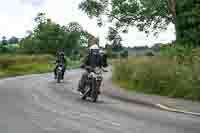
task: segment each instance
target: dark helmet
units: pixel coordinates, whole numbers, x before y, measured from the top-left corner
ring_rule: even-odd
[[[63,57],[65,56],[64,52],[60,52],[59,51],[58,56]]]

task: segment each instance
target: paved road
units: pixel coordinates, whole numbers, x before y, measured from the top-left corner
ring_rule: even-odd
[[[0,133],[162,133],[200,133],[200,118],[193,116],[163,111],[152,108],[139,105],[122,102],[102,95],[98,103],[85,102],[81,101],[75,90],[78,79],[81,73],[78,70],[67,73],[65,82],[57,85],[50,74],[27,76],[7,79],[0,81]]]

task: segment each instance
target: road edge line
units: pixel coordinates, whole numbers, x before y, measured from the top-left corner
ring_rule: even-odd
[[[200,118],[200,113],[193,112],[181,110],[182,109],[177,109],[165,106],[166,105],[160,104],[155,104],[155,106],[163,110],[169,111],[170,112],[174,112],[186,114],[190,115],[199,116]]]

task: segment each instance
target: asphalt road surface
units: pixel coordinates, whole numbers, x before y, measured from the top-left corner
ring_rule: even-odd
[[[158,110],[154,108],[144,106],[125,102],[107,97],[102,94],[98,102],[96,103],[92,103],[88,101],[82,101],[76,91],[78,79],[80,78],[80,70],[74,70],[66,73],[66,78],[64,82],[58,85],[54,80],[52,74],[36,75],[13,78],[5,79],[0,81],[0,133],[200,133],[200,117]],[[106,85],[102,86],[106,88]]]

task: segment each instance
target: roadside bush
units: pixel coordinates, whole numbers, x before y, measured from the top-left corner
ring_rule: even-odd
[[[50,55],[18,55],[12,54],[14,55],[8,54],[0,55],[0,78],[23,75],[30,74],[41,73],[52,72],[55,66],[54,61],[55,63],[55,57],[54,57]],[[77,61],[70,60],[70,58],[67,58],[67,64],[66,62],[67,68],[67,69],[71,69],[76,68],[80,66],[80,61],[77,60]]]
[[[30,64],[48,64],[50,61],[51,60],[55,59],[54,58],[53,56],[49,55],[17,55],[9,54],[11,55],[6,54],[5,55],[1,55],[0,58],[0,68],[5,69],[12,65]]]
[[[146,53],[145,56],[154,56],[154,53],[150,51]]]
[[[122,58],[128,58],[128,53],[129,55],[128,50],[125,50],[121,52],[120,55]]]
[[[120,63],[115,63],[114,67],[113,76],[113,81],[130,90],[138,91],[146,93],[155,94],[172,97],[182,98],[200,101],[200,63],[186,64],[181,64],[175,59],[160,57],[139,57],[135,58],[131,58],[127,60],[129,61],[123,61]]]

